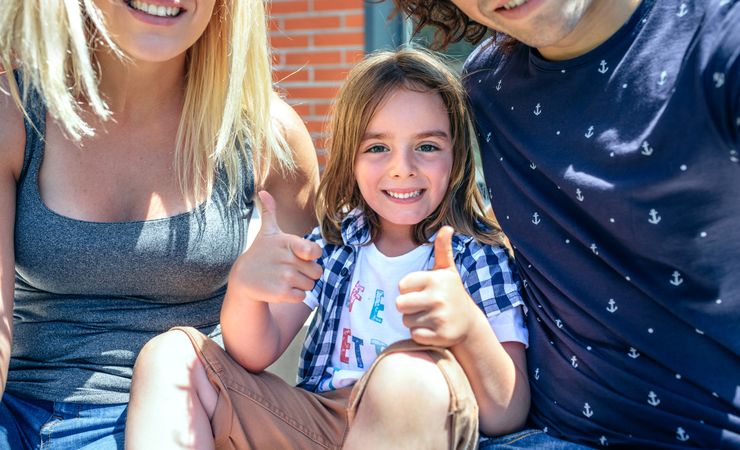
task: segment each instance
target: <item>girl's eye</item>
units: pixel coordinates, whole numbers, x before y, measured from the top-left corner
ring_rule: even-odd
[[[366,150],[366,153],[381,153],[387,151],[386,147],[385,147],[381,145],[373,145]]]
[[[423,152],[433,152],[438,150],[438,147],[434,145],[430,144],[421,144],[417,149],[418,151]]]

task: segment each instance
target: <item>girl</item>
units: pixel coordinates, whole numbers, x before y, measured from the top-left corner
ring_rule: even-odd
[[[221,317],[227,353],[192,328],[173,331],[148,344],[137,363],[127,438],[131,448],[178,448],[194,442],[224,448],[472,448],[477,444],[478,428],[487,435],[511,432],[525,423],[529,394],[525,368],[526,331],[523,326],[517,280],[510,270],[506,251],[501,247],[496,226],[484,214],[475,182],[469,118],[463,89],[451,71],[430,55],[412,49],[370,56],[352,70],[336,101],[330,128],[329,160],[319,189],[318,214],[320,225],[300,246],[287,247],[276,240],[282,233],[275,224],[274,201],[268,193],[261,193],[263,226],[253,246],[233,267]],[[281,355],[313,309],[315,313],[303,349],[296,388],[263,370]],[[256,275],[242,266],[255,248],[272,248],[273,261]],[[188,412],[173,424],[174,411]]]
[[[293,233],[305,233],[314,226],[313,198],[319,177],[311,140],[297,115],[272,93],[264,10],[261,1],[221,0],[3,0],[0,23],[0,73],[0,396],[0,448],[122,448],[126,408],[133,364],[141,347],[152,337],[176,325],[188,324],[219,340],[219,316],[229,270],[245,247],[254,187],[272,190],[279,199],[281,223]]]

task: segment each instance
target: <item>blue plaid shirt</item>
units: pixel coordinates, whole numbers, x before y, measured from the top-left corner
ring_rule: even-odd
[[[323,275],[315,284],[312,293],[320,302],[310,326],[302,349],[298,373],[298,386],[309,391],[316,391],[328,365],[337,339],[341,313],[347,294],[359,248],[370,240],[370,227],[364,215],[358,210],[354,210],[343,220],[341,233],[344,245],[329,244],[324,241],[317,226],[306,238],[319,244],[322,249],[322,255],[318,262],[323,268]],[[480,244],[469,236],[455,234],[452,241],[453,255],[462,280],[471,297],[488,317],[523,304],[519,291],[520,281],[509,262],[508,254],[503,248]],[[434,264],[433,257],[430,262],[430,269]]]

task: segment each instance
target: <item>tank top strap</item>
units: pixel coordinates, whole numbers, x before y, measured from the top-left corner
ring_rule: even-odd
[[[43,153],[45,141],[46,113],[47,109],[40,93],[32,85],[25,86],[22,73],[16,69],[14,74],[23,103],[25,112],[24,117],[24,124],[26,139],[24,151],[24,159],[23,166],[18,183],[20,185],[31,170],[38,170],[38,165]]]

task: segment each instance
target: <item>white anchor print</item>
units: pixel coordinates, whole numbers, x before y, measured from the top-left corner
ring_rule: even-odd
[[[502,80],[499,80],[496,86],[496,90],[499,91],[500,91],[500,90],[502,86]]]
[[[630,350],[627,355],[634,359],[638,358],[640,355],[640,354],[634,347],[630,347]]]
[[[667,80],[667,73],[666,71],[662,71],[660,75],[660,78],[657,84],[661,86],[665,84]]]
[[[715,85],[716,88],[720,88],[724,84],[725,80],[725,74],[720,72],[716,72],[713,74],[713,78]]]
[[[651,209],[649,212],[650,219],[648,219],[648,222],[652,224],[657,225],[662,219],[661,217],[655,209]]]
[[[532,170],[535,170],[537,167],[535,163],[533,162],[531,162],[529,166]]]
[[[602,435],[599,440],[600,444],[603,446],[608,446],[608,443],[607,438],[603,435]]]
[[[532,216],[533,218],[531,221],[533,224],[538,225],[541,221],[539,214],[536,212],[534,212]]]
[[[539,380],[540,376],[540,369],[538,368],[536,368],[534,372],[534,376],[535,380]]]
[[[682,278],[680,272],[676,271],[674,271],[672,275],[672,279],[670,281],[671,285],[678,286],[682,284],[684,280]]]
[[[657,396],[654,391],[650,391],[648,395],[648,398],[647,403],[655,407],[661,402],[659,398]]]
[[[682,17],[686,15],[688,12],[688,8],[686,4],[684,3],[682,3],[677,14],[678,17]]]
[[[598,249],[595,243],[592,243],[590,247],[589,247],[595,255],[599,255]]]
[[[556,325],[558,328],[562,328],[563,326],[562,321],[560,319],[556,319],[555,321]]]
[[[487,143],[490,142],[491,138],[491,134],[493,133],[489,132],[486,135],[486,141]]]
[[[594,131],[594,126],[589,126],[588,130],[587,131],[584,135],[586,138],[591,138],[594,134],[593,129]]]
[[[683,442],[688,441],[690,437],[682,427],[678,427],[676,431],[676,439]]]
[[[577,200],[581,201],[581,203],[584,199],[584,197],[580,188],[577,188],[576,191],[576,196]]]
[[[570,359],[572,367],[576,368],[578,367],[577,358],[574,354]]]
[[[608,312],[613,313],[617,311],[618,310],[618,306],[616,306],[616,301],[615,303],[614,299],[609,299],[608,304],[610,306],[606,307],[606,309]]]
[[[608,68],[607,63],[605,60],[601,60],[599,69],[597,69],[599,73],[604,74],[609,70],[609,66]]]
[[[646,156],[648,156],[652,155],[653,151],[654,151],[652,147],[651,148],[648,142],[649,141],[644,141],[642,145],[642,149],[643,149],[641,153]]]
[[[582,412],[584,416],[585,416],[588,418],[592,417],[593,413],[593,411],[588,403],[586,402],[584,405]]]
[[[535,116],[539,116],[540,115],[542,111],[541,108],[541,104],[539,103],[537,103],[535,109],[534,107],[533,113]]]

